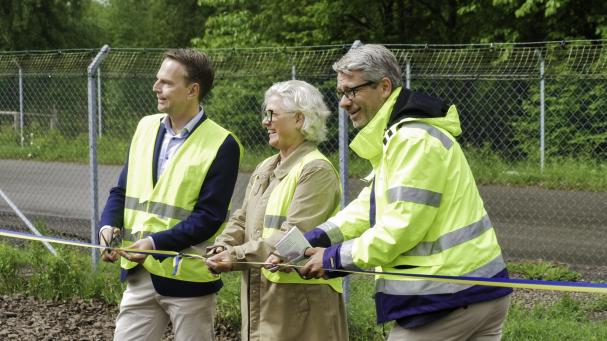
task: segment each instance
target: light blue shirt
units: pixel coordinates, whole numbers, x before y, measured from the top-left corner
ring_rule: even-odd
[[[184,127],[179,134],[175,134],[174,130],[172,129],[171,122],[167,115],[161,122],[164,126],[166,130],[159,154],[157,168],[157,177],[160,177],[166,168],[169,162],[188,137],[192,130],[202,118],[205,113],[202,107],[198,114],[191,119]]]

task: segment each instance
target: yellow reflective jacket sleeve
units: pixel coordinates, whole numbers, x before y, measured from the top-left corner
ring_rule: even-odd
[[[333,232],[338,232],[339,237],[334,239],[331,244],[336,244],[345,240],[353,239],[358,237],[369,228],[369,201],[371,190],[371,185],[363,188],[358,197],[348,204],[345,208],[340,211],[333,217],[329,219],[327,223],[323,224],[329,226]],[[335,229],[337,226],[339,230]]]

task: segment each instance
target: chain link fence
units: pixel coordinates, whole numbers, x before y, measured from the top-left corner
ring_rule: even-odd
[[[535,258],[581,264],[600,264],[606,255],[607,230],[607,85],[607,56],[603,40],[524,44],[448,45],[390,45],[401,64],[405,85],[441,97],[458,106],[463,130],[459,140],[467,154],[507,258]],[[36,222],[58,234],[88,239],[92,207],[89,158],[89,115],[87,105],[87,68],[99,50],[0,52],[0,187],[22,211]],[[329,121],[329,139],[320,146],[338,166],[339,144],[338,100],[335,96],[335,75],[331,67],[351,46],[318,46],[314,47],[296,47],[208,50],[216,71],[215,85],[204,107],[209,116],[234,132],[246,148],[238,184],[246,184],[247,175],[260,160],[273,153],[259,119],[264,92],[272,83],[294,78],[307,81],[318,87],[334,112]],[[96,74],[96,116],[99,201],[103,206],[110,187],[114,185],[126,156],[130,138],[140,117],[156,112],[156,100],[151,88],[164,51],[155,49],[111,49]],[[358,179],[371,169],[354,156],[348,166],[351,200],[363,184]],[[20,229],[15,214],[0,201],[0,227]],[[237,188],[233,206],[240,206],[243,193]],[[559,180],[561,170],[575,180]],[[554,180],[544,184],[544,176]],[[350,139],[356,133],[350,128]]]

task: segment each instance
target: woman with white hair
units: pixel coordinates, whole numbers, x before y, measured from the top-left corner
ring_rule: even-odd
[[[236,211],[229,220],[224,231],[217,238],[212,250],[215,255],[207,260],[207,264],[214,272],[242,271],[241,292],[242,340],[347,340],[346,314],[342,298],[341,279],[324,279],[304,280],[296,273],[271,272],[261,267],[241,263],[246,262],[264,262],[274,251],[274,245],[286,232],[295,226],[304,233],[325,221],[338,209],[341,193],[337,172],[331,163],[317,148],[317,144],[326,138],[326,120],[330,113],[318,89],[303,81],[292,80],[274,84],[265,93],[262,125],[267,129],[269,144],[279,152],[258,165],[250,178],[242,208]]]

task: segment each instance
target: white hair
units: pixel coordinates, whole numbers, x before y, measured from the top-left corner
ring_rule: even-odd
[[[353,70],[362,72],[363,78],[368,81],[376,82],[386,77],[391,81],[393,89],[394,88],[402,85],[402,76],[401,69],[395,56],[392,52],[382,45],[374,44],[368,44],[351,48],[343,57],[333,64],[333,70],[340,73],[351,75]]]
[[[282,110],[291,113],[302,113],[304,116],[304,121],[301,132],[306,140],[317,144],[325,140],[327,132],[326,125],[326,120],[331,113],[323,100],[323,96],[317,88],[306,82],[298,80],[290,80],[273,84],[265,93],[263,106],[264,110],[270,97],[277,96],[280,100]]]

